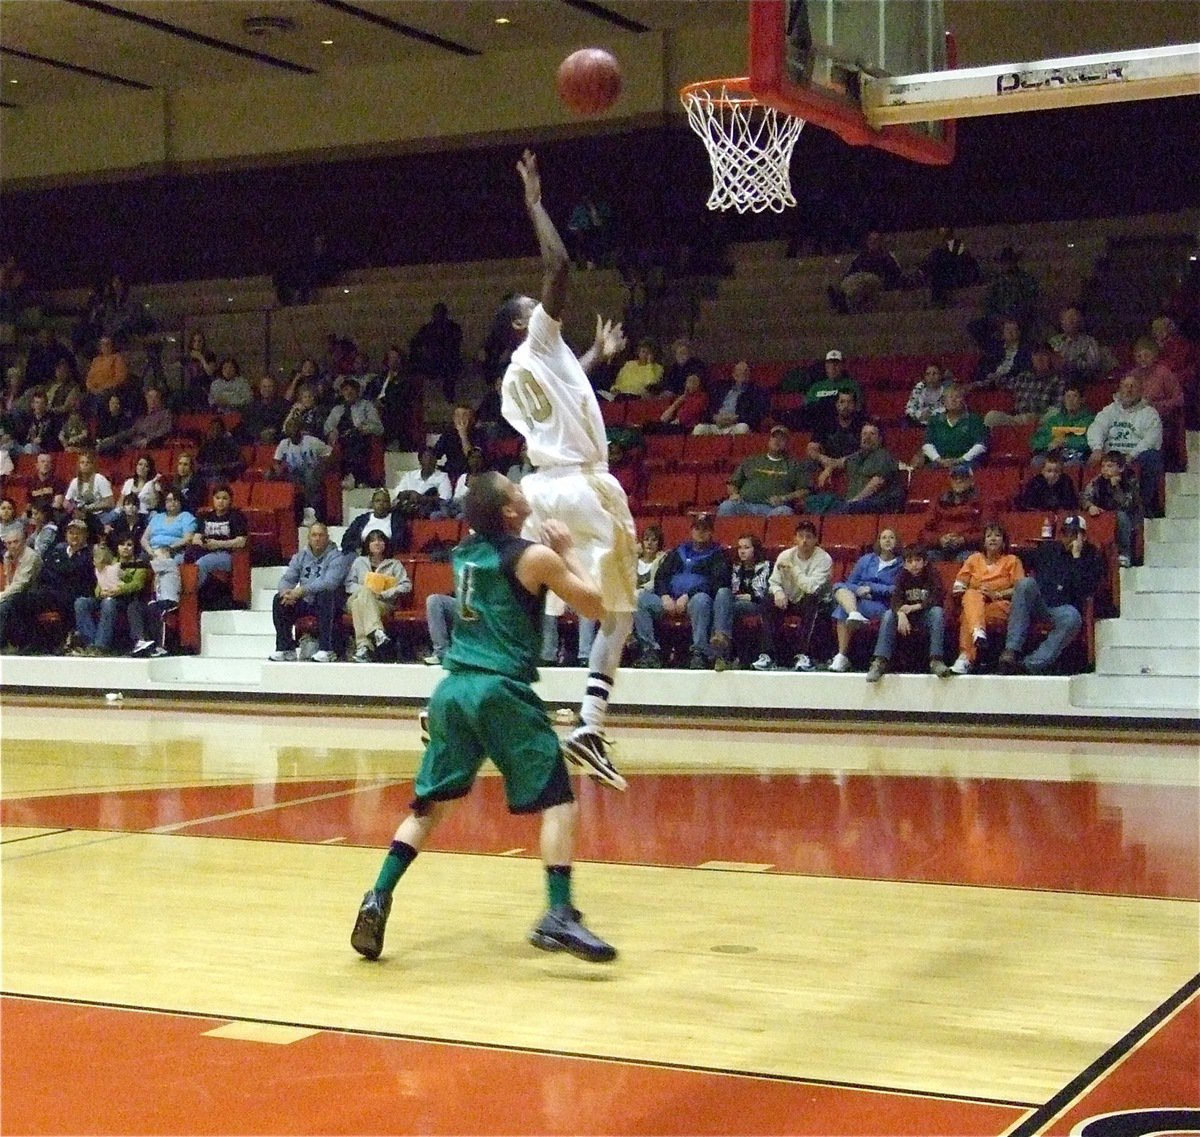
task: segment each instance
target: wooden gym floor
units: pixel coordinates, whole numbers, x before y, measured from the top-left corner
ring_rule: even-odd
[[[500,1134],[1067,1134],[1089,1117],[1145,1108],[1200,1111],[1200,783],[1195,739],[935,735],[617,724],[626,796],[578,781],[581,819],[576,899],[591,926],[622,952],[608,967],[535,951],[524,939],[545,903],[534,819],[508,816],[497,777],[484,777],[399,886],[382,960],[366,963],[347,944],[354,913],[408,800],[420,746],[411,710],[389,717],[224,714],[191,709],[9,704],[0,719],[3,954],[0,1127],[5,1134],[359,1133]]]

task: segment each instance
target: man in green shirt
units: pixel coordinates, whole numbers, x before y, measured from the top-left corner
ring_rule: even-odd
[[[728,483],[729,497],[718,506],[717,516],[759,515],[764,516],[792,513],[803,508],[804,502],[812,486],[813,466],[811,462],[798,462],[787,453],[789,433],[786,427],[777,425],[770,431],[767,453],[749,457],[742,461],[731,476]]]
[[[565,951],[589,962],[611,962],[617,951],[586,928],[572,904],[571,883],[577,808],[558,738],[531,683],[536,679],[546,593],[551,590],[583,618],[599,619],[603,613],[601,593],[578,557],[568,528],[556,519],[543,523],[540,545],[518,536],[532,511],[519,487],[494,471],[477,476],[464,501],[465,520],[473,533],[452,552],[456,598],[453,640],[442,661],[448,672],[433,694],[429,707],[429,741],[417,775],[411,811],[399,825],[373,888],[365,894],[351,937],[352,948],[370,960],[379,958],[395,887],[453,803],[468,794],[486,757],[490,757],[502,775],[510,813],[541,813],[540,847],[546,872],[549,908],[529,937],[533,945],[547,951]]]
[[[830,512],[839,513],[876,513],[896,511],[904,509],[905,489],[896,460],[883,445],[881,431],[877,424],[868,421],[861,429],[859,450],[845,458],[847,485],[845,500],[835,505]]]
[[[981,417],[967,410],[965,396],[961,387],[952,385],[947,387],[944,399],[945,415],[933,416],[927,427],[925,441],[919,454],[930,464],[949,468],[963,463],[974,465],[987,451],[987,430]]]

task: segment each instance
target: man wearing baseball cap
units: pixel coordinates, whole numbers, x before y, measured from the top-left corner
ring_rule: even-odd
[[[1086,540],[1086,518],[1074,513],[1062,519],[1057,540],[1047,539],[1038,544],[1032,559],[1033,573],[1016,582],[1008,619],[1005,646],[998,662],[1001,674],[1045,674],[1080,632],[1088,599],[1094,595],[1103,574],[1103,566],[1098,549]],[[1022,660],[1019,656],[1031,624],[1047,619],[1052,627],[1041,645]]]

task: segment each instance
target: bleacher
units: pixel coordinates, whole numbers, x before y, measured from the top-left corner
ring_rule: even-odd
[[[706,283],[693,332],[719,375],[741,357],[750,360],[754,380],[772,390],[772,414],[786,414],[800,398],[776,390],[786,371],[836,345],[846,353],[848,371],[865,387],[869,412],[884,425],[884,444],[903,462],[920,446],[921,431],[901,418],[907,393],[929,360],[968,375],[977,359],[963,329],[981,289],[962,290],[952,308],[926,309],[920,292],[885,293],[877,311],[846,317],[829,311],[823,290],[844,268],[847,257],[785,258],[781,244],[765,242],[731,249],[731,274]],[[187,331],[200,327],[220,353],[241,356],[250,374],[264,366],[280,372],[306,354],[317,354],[328,331],[349,334],[376,359],[386,344],[405,341],[440,299],[463,324],[468,357],[484,335],[498,297],[516,286],[537,290],[540,271],[535,258],[510,261],[366,270],[318,293],[311,304],[278,309],[266,277],[156,285],[141,290],[169,343],[183,344]],[[691,437],[647,434],[625,481],[640,524],[653,520],[664,526],[668,547],[686,531],[689,513],[711,509],[726,496],[726,476],[740,458],[765,449],[765,435]],[[1008,243],[1022,249],[1025,267],[1043,280],[1045,316],[1089,287],[1109,241],[1144,234],[1196,230],[1200,210],[1181,214],[1022,227],[1001,226],[959,230],[986,268],[990,255]],[[268,606],[272,577],[304,536],[295,527],[290,487],[263,476],[270,460],[260,447],[244,451],[247,471],[234,485],[235,504],[251,517],[251,548],[235,567],[232,597],[246,618]],[[1012,512],[1014,491],[1029,473],[1028,429],[1006,427],[993,433],[989,463],[980,470],[979,487],[1021,550],[1039,537],[1044,517]],[[816,518],[820,539],[837,556],[839,573],[847,570],[885,524],[909,541],[918,529],[922,510],[940,491],[939,474],[922,469],[911,474],[906,512],[851,519],[834,516]],[[612,269],[574,274],[569,337],[579,345],[589,340],[594,311],[616,314],[626,299],[624,286]],[[204,656],[221,644],[239,612],[204,613],[189,601],[179,619],[179,646]],[[606,423],[636,429],[656,420],[666,403],[650,399],[603,404]],[[179,451],[195,447],[208,416],[179,415],[176,435],[155,454],[161,469],[170,469]],[[1105,546],[1111,569],[1096,610],[1103,616],[1121,612],[1120,581],[1110,538],[1101,524],[1091,535]],[[891,245],[904,263],[914,263],[933,239],[931,232],[895,235]],[[413,652],[422,617],[415,598],[396,617],[406,650]],[[330,475],[326,505],[329,518],[353,519],[336,476]],[[773,552],[790,542],[796,519],[786,518],[787,526],[763,524],[761,536]],[[406,554],[414,580],[436,576],[415,535]],[[4,490],[19,504],[30,462],[23,458]],[[99,463],[118,485],[132,464],[131,455]],[[981,413],[1003,402],[1000,393],[977,392],[970,408]],[[738,518],[736,526],[720,524],[720,539],[755,529],[756,518]],[[1076,669],[1094,661],[1098,637],[1089,622],[1084,659],[1072,661]],[[437,392],[428,393],[434,421],[446,410]],[[72,293],[53,297],[56,309],[69,312]],[[1089,402],[1103,403],[1110,393],[1099,386],[1089,393]],[[801,456],[807,437],[795,431],[790,443]]]

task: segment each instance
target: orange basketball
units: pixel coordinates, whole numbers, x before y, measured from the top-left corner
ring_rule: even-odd
[[[556,77],[556,89],[561,100],[575,113],[583,115],[595,115],[611,107],[618,97],[621,89],[621,74],[618,62],[609,51],[599,48],[584,48],[571,53],[559,66]]]

